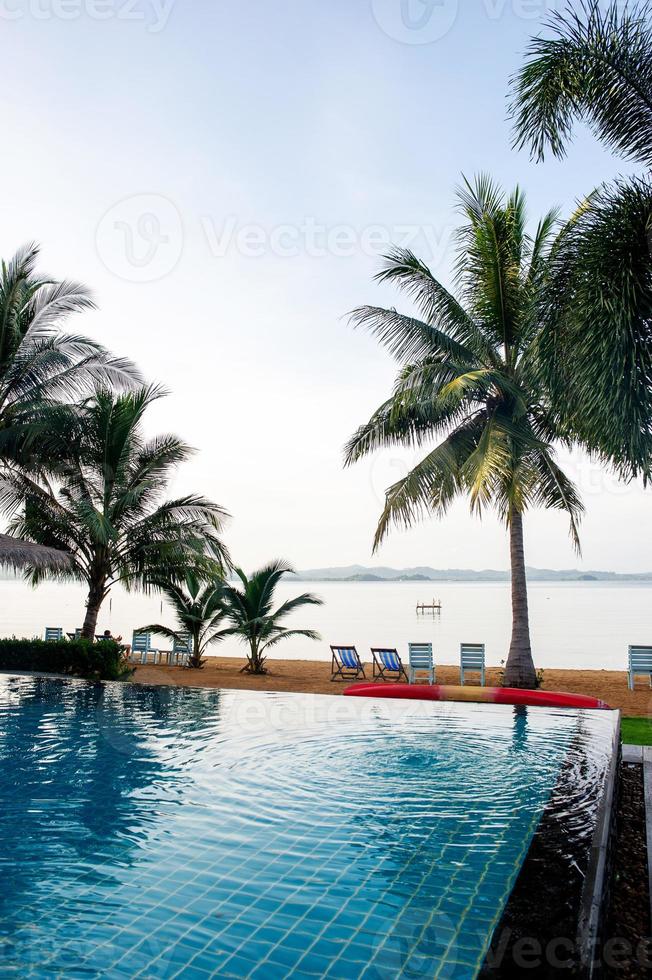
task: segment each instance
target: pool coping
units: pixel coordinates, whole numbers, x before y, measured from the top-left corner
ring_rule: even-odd
[[[568,975],[585,980],[601,980],[603,975],[601,953],[609,897],[620,770],[621,711],[611,711],[614,720],[611,742],[605,745],[605,762],[597,788],[590,835],[582,845],[583,880],[579,882],[564,922],[555,918],[556,906],[535,901],[537,909],[549,910],[556,931],[548,933],[546,925],[538,920],[537,912],[531,906],[532,888],[546,890],[542,877],[549,873],[549,860],[556,861],[555,834],[564,833],[564,817],[559,819],[552,798],[544,810],[485,957],[480,975],[485,980],[512,980],[525,974],[515,955],[535,955],[533,946],[538,946],[539,961],[526,964],[533,976],[556,976],[548,957],[549,944],[560,943],[564,951],[563,969]],[[517,949],[521,943],[530,943],[529,949]]]
[[[652,918],[652,746],[630,745],[623,745],[622,760],[624,764],[635,765],[641,765],[643,770],[644,797],[646,832],[647,857],[650,905],[650,913]]]
[[[577,942],[583,974],[590,980],[603,975],[602,962],[596,954],[599,947],[603,922],[603,911],[608,897],[611,847],[615,827],[617,794],[621,760],[621,714],[618,710],[612,745],[612,752],[606,774],[590,851],[589,863],[583,888],[578,920]]]

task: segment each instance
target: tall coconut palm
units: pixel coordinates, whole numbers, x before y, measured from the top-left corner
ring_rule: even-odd
[[[266,674],[266,656],[269,649],[285,639],[295,636],[300,636],[313,640],[320,640],[319,634],[310,629],[287,629],[283,623],[290,614],[307,605],[322,605],[322,599],[310,593],[305,593],[288,600],[274,609],[274,600],[276,588],[285,574],[295,574],[291,566],[277,559],[248,576],[238,567],[234,570],[242,585],[242,589],[227,582],[222,589],[222,606],[227,620],[231,625],[221,634],[237,636],[249,646],[247,662],[241,671],[256,674]]]
[[[94,305],[88,291],[78,283],[51,279],[36,272],[39,248],[32,244],[20,249],[10,261],[0,263],[0,459],[14,460],[20,451],[23,463],[27,454],[38,465],[48,462],[45,452],[39,455],[33,444],[36,435],[49,427],[42,413],[55,403],[87,393],[98,383],[123,388],[140,382],[140,375],[130,362],[112,356],[97,342],[77,334],[65,334],[60,327],[70,314],[92,309]]]
[[[558,400],[562,419],[572,433],[626,477],[640,474],[648,478],[652,471],[652,268],[650,253],[652,229],[652,186],[648,172],[652,162],[652,5],[611,3],[605,11],[596,0],[590,0],[553,17],[549,23],[550,35],[532,40],[525,64],[513,81],[512,111],[516,146],[529,147],[533,156],[542,160],[548,150],[558,157],[564,157],[576,120],[586,121],[596,136],[619,155],[641,163],[647,172],[643,178],[621,179],[591,195],[578,214],[551,273],[556,284],[541,345],[542,363],[551,386],[568,397]]]
[[[229,558],[219,536],[227,512],[201,496],[189,495],[165,501],[164,497],[171,475],[192,451],[174,435],[162,435],[148,441],[143,435],[142,422],[145,411],[163,392],[157,387],[143,387],[134,392],[119,394],[102,388],[76,410],[71,408],[67,419],[70,427],[60,434],[70,443],[57,469],[56,482],[37,478],[13,469],[0,478],[0,506],[14,515],[10,530],[37,543],[60,548],[71,555],[70,568],[50,574],[84,581],[89,589],[82,635],[93,638],[101,606],[115,583],[122,583],[127,589],[145,587],[152,578],[179,579],[207,555],[225,564]],[[34,571],[31,578],[35,583],[47,573]]]
[[[156,633],[175,641],[182,642],[188,635],[192,641],[192,652],[189,662],[189,667],[200,668],[204,665],[204,655],[209,645],[223,638],[223,630],[225,626],[224,613],[221,603],[224,583],[216,568],[216,577],[204,580],[193,570],[187,571],[182,582],[154,577],[149,584],[163,594],[173,609],[178,625],[175,630],[160,624],[152,624],[141,627],[140,630]]]
[[[436,443],[405,477],[388,489],[373,546],[377,549],[392,524],[408,527],[427,514],[443,516],[456,496],[466,494],[475,513],[493,505],[509,529],[513,624],[504,682],[510,686],[529,687],[537,685],[530,640],[523,521],[527,509],[537,505],[563,510],[569,515],[572,538],[579,548],[577,525],[583,509],[576,488],[556,463],[553,445],[559,435],[548,391],[540,378],[538,357],[539,309],[545,293],[547,267],[555,245],[556,213],[551,211],[539,224],[533,237],[527,233],[524,197],[517,188],[507,199],[487,177],[480,177],[473,186],[466,182],[459,192],[460,206],[466,222],[458,231],[457,296],[447,290],[410,251],[396,249],[377,279],[398,286],[416,305],[416,315],[370,306],[353,311],[353,323],[369,329],[401,364],[393,394],[352,437],[346,449],[347,465],[372,452],[395,444],[419,449],[430,441]]]

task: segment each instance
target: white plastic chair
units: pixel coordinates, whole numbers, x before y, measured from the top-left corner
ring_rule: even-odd
[[[635,677],[638,675],[648,676],[650,685],[652,688],[652,646],[635,646],[629,645],[629,666],[628,670],[629,678],[629,689],[634,691],[635,683]]]
[[[462,687],[465,683],[465,671],[479,672],[481,676],[481,686],[485,685],[485,644],[474,644],[462,643],[460,647],[460,679]]]
[[[156,663],[159,651],[151,646],[151,633],[147,632],[141,632],[133,631],[132,640],[131,661],[146,664],[150,653],[154,654],[154,662]],[[140,656],[140,661],[137,660],[138,656]]]
[[[193,651],[193,646],[192,637],[188,634],[184,634],[183,639],[174,638],[172,651],[168,655],[168,665],[187,666],[191,655]]]
[[[435,669],[432,643],[409,643],[409,683],[412,684],[416,683],[416,672],[427,673],[430,685],[435,683]]]

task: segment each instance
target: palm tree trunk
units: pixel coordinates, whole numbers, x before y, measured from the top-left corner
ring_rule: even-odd
[[[522,513],[512,510],[509,527],[510,533],[511,581],[512,593],[512,637],[504,675],[505,687],[526,688],[535,688],[537,683],[536,673],[531,650],[526,572],[525,563]]]
[[[257,639],[250,639],[249,672],[255,675],[266,673],[266,672],[263,668],[263,662],[260,653],[259,645]]]
[[[201,668],[204,662],[200,651],[201,641],[201,630],[199,625],[190,631],[192,646],[192,653],[188,662],[190,667],[197,669]]]
[[[90,586],[86,606],[86,613],[82,630],[82,637],[90,640],[94,640],[96,634],[97,620],[101,606],[105,597],[105,590],[103,585],[94,584]]]

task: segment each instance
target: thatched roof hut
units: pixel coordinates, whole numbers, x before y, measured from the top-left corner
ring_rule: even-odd
[[[8,566],[18,570],[28,567],[44,569],[65,569],[69,563],[69,556],[66,552],[36,544],[22,539],[18,539],[6,534],[0,533],[0,565]]]

